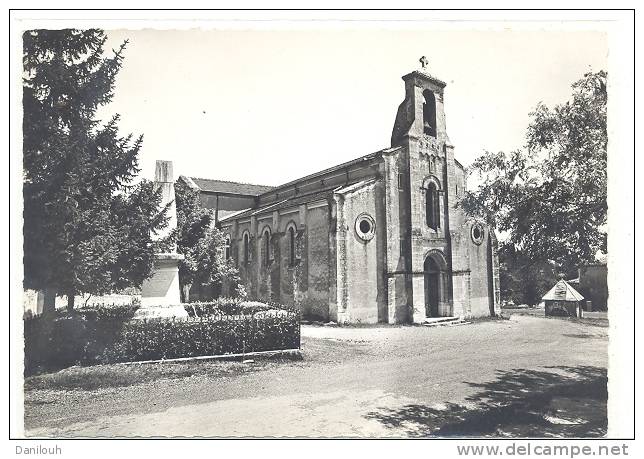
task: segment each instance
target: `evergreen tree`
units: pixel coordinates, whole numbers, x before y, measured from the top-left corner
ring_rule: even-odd
[[[103,294],[129,286],[138,286],[150,275],[155,251],[168,241],[153,242],[150,233],[161,229],[166,223],[165,209],[159,210],[160,196],[148,182],[131,185],[139,170],[137,156],[142,144],[142,137],[120,136],[118,132],[118,114],[103,124],[96,118],[97,109],[109,103],[113,97],[116,76],[122,65],[126,41],[108,57],[104,56],[103,47],[107,38],[103,31],[96,29],[80,30],[67,29],[63,30],[33,30],[23,33],[23,169],[24,223],[24,286],[67,296],[70,310],[74,305],[74,295],[82,293]]]

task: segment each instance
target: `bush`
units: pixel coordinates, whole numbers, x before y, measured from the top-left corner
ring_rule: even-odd
[[[266,303],[254,301],[247,301],[237,298],[220,298],[210,302],[200,302],[185,304],[184,307],[190,317],[219,316],[224,316],[255,315],[256,313],[277,310],[287,311],[292,314],[299,315],[299,310],[291,308],[271,302]]]
[[[91,306],[78,308],[74,311],[76,312],[88,320],[124,320],[131,319],[134,315],[136,311],[140,308],[140,304],[133,303],[128,305],[114,305],[96,304]]]
[[[58,369],[77,364],[85,365],[131,361],[166,359],[298,348],[300,344],[299,315],[281,309],[281,314],[270,314],[275,307],[251,303],[244,305],[233,302],[206,303],[200,310],[214,313],[181,320],[167,319],[131,320],[136,308],[120,307],[112,309],[99,307],[85,308],[69,313],[57,313],[56,318],[37,317],[25,321],[25,374],[32,374],[44,370]],[[240,314],[224,314],[222,310],[236,312]],[[254,312],[260,309],[267,313],[258,315]]]
[[[85,339],[88,333],[87,328],[87,321],[77,313],[64,316],[48,317],[37,316],[24,322],[25,344],[25,373],[30,374],[42,368],[61,368],[80,361],[83,357]]]
[[[269,317],[255,318],[244,316],[237,318],[228,317],[218,318],[207,317],[178,320],[157,319],[146,321],[131,321],[126,324],[117,342],[103,354],[103,362],[114,362],[165,359],[211,355],[232,354],[295,348],[300,347],[299,323],[293,315],[285,317]]]
[[[243,315],[243,309],[241,305],[243,300],[236,298],[220,298],[209,302],[199,302],[184,304],[184,307],[191,317],[215,316],[232,315]]]

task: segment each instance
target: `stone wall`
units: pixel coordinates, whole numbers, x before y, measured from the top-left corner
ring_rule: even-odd
[[[429,253],[438,253],[447,261],[447,271],[442,287],[439,316],[449,315],[467,317],[477,317],[493,315],[499,306],[499,299],[494,297],[498,289],[498,262],[494,235],[490,238],[490,229],[482,225],[484,236],[480,245],[474,242],[471,236],[473,223],[456,204],[466,189],[465,171],[455,158],[453,146],[449,144],[446,134],[441,135],[441,126],[444,127],[444,118],[439,117],[438,130],[438,140],[417,132],[419,139],[409,137],[412,223],[413,322],[424,321],[425,284],[423,263]],[[440,225],[436,231],[426,225],[425,195],[426,183],[431,180],[440,189]],[[437,98],[437,110],[441,110],[442,95]]]
[[[585,300],[592,302],[592,310],[607,310],[608,291],[607,278],[607,265],[603,264],[597,264],[595,265],[589,265],[579,268],[579,292],[584,296]]]
[[[416,71],[404,76],[405,99],[399,108],[392,134],[392,147],[279,186],[258,196],[252,206],[255,210],[238,215],[221,223],[223,229],[231,234],[233,256],[239,261],[241,274],[251,296],[299,306],[306,315],[343,322],[388,323],[424,322],[427,315],[474,317],[493,314],[499,307],[498,261],[496,255],[496,239],[488,228],[481,227],[485,237],[475,242],[471,236],[473,222],[456,205],[466,189],[465,171],[457,161],[447,133],[444,106],[445,83],[423,72]],[[438,225],[428,224],[426,216],[427,190],[431,187],[438,191]],[[356,230],[356,222],[367,214],[375,227],[372,237],[366,238]],[[425,128],[423,103],[435,100],[435,130],[429,125]],[[297,230],[297,261],[290,265],[288,230],[291,226]],[[264,263],[262,235],[265,230],[270,232],[272,259]],[[247,231],[251,239],[251,261],[243,264],[243,231]],[[434,308],[426,309],[427,298],[438,301],[438,311]],[[423,92],[427,89],[433,92],[425,100]],[[438,284],[438,295],[429,289]]]
[[[488,239],[486,236],[483,242],[479,245],[472,243],[470,237],[469,248],[470,289],[469,298],[470,305],[468,316],[475,317],[482,317],[491,315],[491,296],[494,292],[489,290],[489,279],[492,273],[488,268]]]
[[[498,313],[500,307],[498,262],[496,240],[491,228],[484,225],[479,225],[482,231],[481,244],[475,243],[472,237],[473,226],[477,223],[473,220],[466,220],[460,209],[454,209],[453,212],[459,214],[454,220],[460,224],[452,233],[451,241],[453,292],[454,315],[465,317],[479,317],[488,316]]]
[[[338,276],[339,280],[338,291],[338,322],[375,323],[379,321],[387,322],[386,293],[384,282],[384,258],[378,256],[378,246],[381,238],[386,238],[386,225],[383,208],[377,208],[377,197],[383,192],[382,183],[374,180],[345,188],[336,192],[337,214],[337,232]],[[375,234],[367,240],[360,237],[356,226],[363,215],[375,221]]]
[[[334,201],[320,200],[253,216],[233,222],[225,222],[221,227],[231,237],[232,255],[237,261],[242,279],[250,296],[260,300],[271,300],[298,307],[305,316],[316,319],[371,323],[388,321],[387,290],[385,274],[387,230],[385,211],[385,189],[383,181],[372,178],[346,187],[336,193]],[[375,221],[375,236],[369,241],[360,240],[355,230],[355,219],[362,214],[369,214]],[[289,231],[292,227],[296,234],[296,250],[295,263],[291,264]],[[249,262],[244,262],[244,234],[249,235]],[[267,256],[264,234],[270,234],[270,249]]]
[[[298,307],[306,317],[322,320],[334,319],[330,314],[329,301],[330,291],[335,285],[329,279],[331,259],[330,255],[331,209],[329,201],[322,200],[260,215],[222,225],[222,230],[229,235],[233,249],[230,253],[237,262],[242,280],[250,297],[264,301],[272,300],[286,305]],[[289,228],[295,232],[295,262],[291,264]],[[244,262],[244,234],[248,234],[250,242],[249,262]],[[266,234],[269,234],[269,251],[266,250]]]
[[[411,278],[409,274],[411,265],[410,248],[410,211],[407,151],[402,148],[393,148],[384,155],[383,173],[384,203],[384,220],[387,231],[384,256],[387,298],[387,323],[406,323],[410,321],[411,313]]]
[[[329,277],[329,240],[328,236],[330,231],[329,213],[329,206],[326,202],[325,205],[316,207],[310,206],[307,211],[307,227],[306,236],[308,279],[306,292],[304,292],[300,301],[303,310],[313,317],[319,317],[323,319],[329,319],[329,290],[330,286]]]

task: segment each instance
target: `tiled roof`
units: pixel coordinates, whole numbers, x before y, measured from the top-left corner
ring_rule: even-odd
[[[227,193],[257,196],[274,188],[275,187],[269,186],[252,184],[235,182],[218,180],[207,179],[191,177],[191,180],[198,186],[200,190],[207,192],[222,193]]]
[[[381,155],[385,151],[390,151],[400,148],[398,147],[393,147],[364,155],[357,158],[331,167],[314,173],[280,185],[273,188],[276,189],[287,188],[292,186],[297,183],[330,173],[334,171],[343,169],[367,161],[371,160]]]
[[[392,147],[362,156],[356,159],[351,160],[297,179],[277,186],[269,186],[219,180],[182,176],[180,177],[190,186],[196,187],[205,192],[220,193],[229,193],[234,194],[258,196],[273,190],[278,190],[291,187],[296,184],[338,170],[376,158],[385,151],[392,151],[401,147]]]
[[[580,301],[585,298],[580,294],[567,282],[562,279],[548,292],[543,296],[542,300],[571,301]]]

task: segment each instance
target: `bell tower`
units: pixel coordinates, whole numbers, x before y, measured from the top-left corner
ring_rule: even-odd
[[[421,70],[416,70],[402,77],[405,84],[405,99],[399,107],[392,134],[391,143],[392,147],[401,145],[405,137],[409,136],[419,139],[424,136],[430,137],[440,142],[449,142],[447,135],[443,102],[444,90],[446,83],[430,75],[428,71],[428,60],[424,55],[420,60]]]
[[[428,59],[424,56],[419,61],[422,67],[402,77],[405,85],[405,99],[399,106],[391,138],[391,147],[402,147],[400,171],[404,173],[406,185],[401,195],[401,204],[407,208],[405,218],[401,220],[401,234],[405,234],[404,241],[411,297],[411,314],[413,322],[421,323],[428,317],[452,315],[451,282],[451,253],[450,220],[454,212],[450,212],[451,197],[455,196],[454,164],[454,153],[447,134],[444,107],[444,90],[446,83],[431,75],[428,69]],[[426,269],[428,254],[441,261],[440,282],[428,283]],[[429,297],[433,307],[428,306]]]

